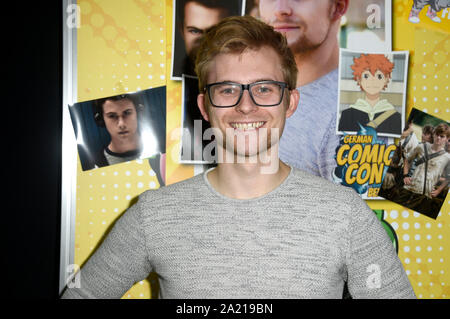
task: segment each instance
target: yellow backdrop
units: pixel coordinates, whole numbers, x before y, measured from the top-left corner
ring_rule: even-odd
[[[157,0],[82,0],[78,2],[81,10],[81,26],[77,31],[78,101],[83,101],[167,85],[167,154],[166,183],[170,184],[193,176],[194,171],[192,166],[178,164],[171,155],[179,149],[178,131],[181,119],[181,83],[170,80],[172,40],[172,0],[161,1]],[[83,172],[79,162],[77,176],[77,193],[75,239],[75,264],[82,265],[96,248],[112,224],[136,199],[142,191],[159,188],[158,181],[147,160],[139,160],[94,170]],[[384,210],[384,218],[394,229],[398,238],[399,255],[418,298],[450,298],[450,204],[448,195],[439,217],[434,220],[388,201],[367,201],[371,208]],[[449,69],[450,35],[437,29],[421,27],[406,22],[410,6],[410,0],[393,0],[393,50],[410,50],[410,63],[408,85],[407,114],[414,107],[449,121],[450,117]],[[124,298],[152,298],[151,286],[156,287],[152,278],[138,283],[125,294]]]

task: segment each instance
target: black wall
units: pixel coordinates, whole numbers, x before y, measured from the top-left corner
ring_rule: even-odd
[[[61,169],[62,111],[62,1],[54,0],[36,2],[27,2],[17,1],[13,8],[9,7],[2,11],[7,24],[3,29],[6,34],[6,41],[2,43],[3,63],[7,70],[2,82],[8,85],[3,86],[2,113],[3,139],[2,164],[4,175],[3,186],[8,192],[3,197],[1,226],[6,229],[7,239],[4,243],[8,251],[7,257],[2,253],[2,264],[7,266],[7,286],[2,289],[12,298],[58,298],[60,227],[60,187]]]

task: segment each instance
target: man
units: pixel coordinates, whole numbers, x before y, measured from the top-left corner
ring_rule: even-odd
[[[119,163],[133,160],[139,158],[142,148],[138,122],[138,108],[144,107],[138,104],[131,95],[120,95],[118,96],[101,99],[94,102],[94,118],[98,126],[105,127],[110,136],[111,140],[109,144],[95,157],[95,166],[101,167]]]
[[[364,94],[364,98],[359,99],[347,109],[342,112],[339,122],[338,131],[358,132],[361,125],[374,128],[377,133],[392,134],[401,135],[401,115],[389,101],[385,99],[381,99],[381,93],[388,85],[394,65],[384,54],[364,54],[354,59],[351,66],[354,78]]]
[[[336,164],[334,159],[339,142],[339,138],[336,134],[336,110],[338,91],[338,78],[339,46],[337,36],[340,26],[340,19],[346,12],[348,5],[348,0],[307,0],[303,1],[285,0],[260,0],[260,12],[261,18],[287,37],[288,43],[294,54],[299,71],[297,81],[297,86],[300,93],[300,101],[297,112],[287,120],[285,132],[280,142],[280,158],[293,166],[304,170],[316,175],[332,180],[332,174]]]
[[[292,115],[296,109],[299,96],[295,86],[297,74],[295,62],[283,36],[267,25],[250,16],[226,18],[207,32],[201,44],[196,62],[200,92],[198,102],[201,112],[215,130],[218,152],[232,157],[234,161],[219,162],[217,166],[193,178],[140,196],[138,203],[127,211],[116,224],[107,238],[81,270],[81,289],[67,289],[63,297],[121,297],[134,283],[147,277],[149,271],[155,271],[160,277],[160,297],[169,298],[341,298],[344,280],[349,280],[349,289],[354,297],[407,298],[414,295],[402,266],[388,237],[375,215],[352,190],[292,168],[280,161],[276,155],[277,135],[281,135],[286,118]],[[266,156],[277,162],[278,170],[266,171]],[[376,279],[372,281],[374,269]]]
[[[174,76],[181,77],[182,74],[195,75],[193,68],[195,56],[195,50],[198,46],[199,38],[202,36],[206,29],[216,24],[222,19],[230,15],[236,15],[240,14],[240,9],[239,5],[240,1],[234,0],[181,0],[176,3],[178,20],[177,25],[184,43],[185,51],[187,56],[183,59],[183,65],[174,67]],[[176,48],[176,51],[181,52],[180,48]]]

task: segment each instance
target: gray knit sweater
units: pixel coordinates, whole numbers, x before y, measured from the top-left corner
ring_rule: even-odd
[[[81,269],[81,288],[72,288],[65,291],[63,298],[119,298],[135,283],[146,278],[153,270],[160,276],[160,298],[341,298],[345,280],[353,298],[416,298],[390,240],[375,215],[352,189],[337,185],[299,170],[293,169],[285,181],[275,190],[259,198],[247,200],[230,199],[216,192],[209,183],[205,174],[155,191],[147,191],[140,196],[139,201],[120,218],[100,247]]]

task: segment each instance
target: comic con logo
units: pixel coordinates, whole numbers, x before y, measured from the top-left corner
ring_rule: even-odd
[[[336,157],[337,167],[333,178],[342,184],[354,188],[359,194],[363,194],[367,192],[367,197],[377,197],[385,174],[391,163],[392,156],[396,149],[396,145],[387,145],[382,141],[377,141],[376,133],[372,135],[344,135],[341,139],[341,144],[337,150]]]

